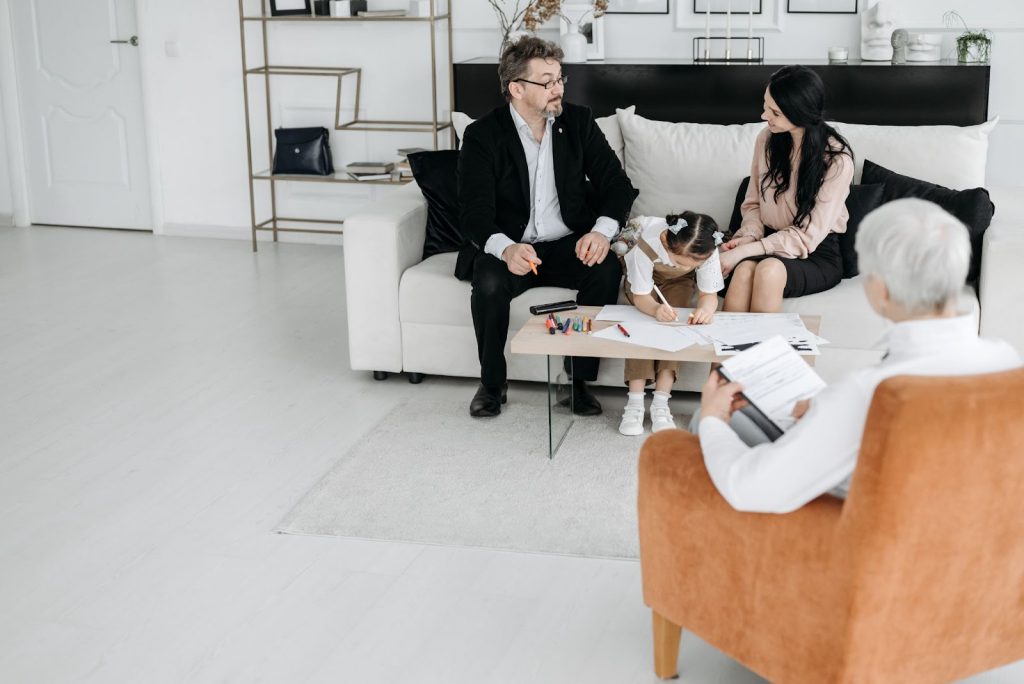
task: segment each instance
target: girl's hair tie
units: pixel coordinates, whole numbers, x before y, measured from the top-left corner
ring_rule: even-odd
[[[684,219],[678,216],[671,216],[667,218],[668,229],[674,234],[677,234],[683,228],[688,226],[688,222]]]
[[[719,231],[715,231],[712,235],[714,239],[716,246],[720,246],[723,242],[724,234]]]

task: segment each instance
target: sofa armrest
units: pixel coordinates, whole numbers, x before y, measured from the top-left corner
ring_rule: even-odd
[[[391,192],[345,220],[343,244],[350,366],[354,370],[366,370],[400,372],[402,368],[402,341],[399,308],[399,286],[404,271],[422,259],[427,211],[426,203],[417,186],[412,183],[396,192]]]
[[[981,312],[980,331],[983,336],[1004,339],[1024,355],[1024,319],[1016,314],[1024,288],[1024,275],[1021,270],[1024,259],[1024,198],[1021,188],[997,188],[989,189],[997,210],[991,225],[984,235],[979,290],[979,300]]]

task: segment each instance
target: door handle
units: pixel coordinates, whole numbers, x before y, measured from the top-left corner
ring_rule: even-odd
[[[137,36],[133,34],[129,39],[125,40],[112,40],[108,42],[115,44],[129,44],[133,46],[138,46],[139,41]]]

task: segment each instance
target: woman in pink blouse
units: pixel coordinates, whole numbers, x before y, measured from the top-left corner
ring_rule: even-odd
[[[768,125],[757,138],[747,194],[741,206],[742,222],[732,239],[722,245],[721,264],[723,274],[732,274],[723,309],[727,311],[780,312],[783,297],[794,297],[828,290],[839,283],[843,272],[837,234],[845,232],[848,216],[845,203],[854,173],[853,153],[847,141],[823,119],[825,88],[818,74],[803,66],[787,66],[773,73],[764,95],[763,119]]]

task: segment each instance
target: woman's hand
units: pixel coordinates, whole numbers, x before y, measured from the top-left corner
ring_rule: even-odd
[[[751,243],[757,240],[755,237],[749,236],[739,236],[741,237],[736,237],[722,244],[719,250],[723,252],[729,251],[741,245]]]
[[[722,252],[719,256],[720,265],[723,277],[729,276],[732,271],[736,266],[745,256],[737,249],[732,248],[728,251]]]
[[[733,412],[746,405],[746,401],[739,397],[742,387],[738,382],[726,382],[717,371],[712,371],[702,389],[701,398],[701,417],[716,417],[728,423]]]
[[[678,315],[674,308],[666,304],[660,304],[655,313],[655,318],[660,322],[672,322],[677,320]]]

